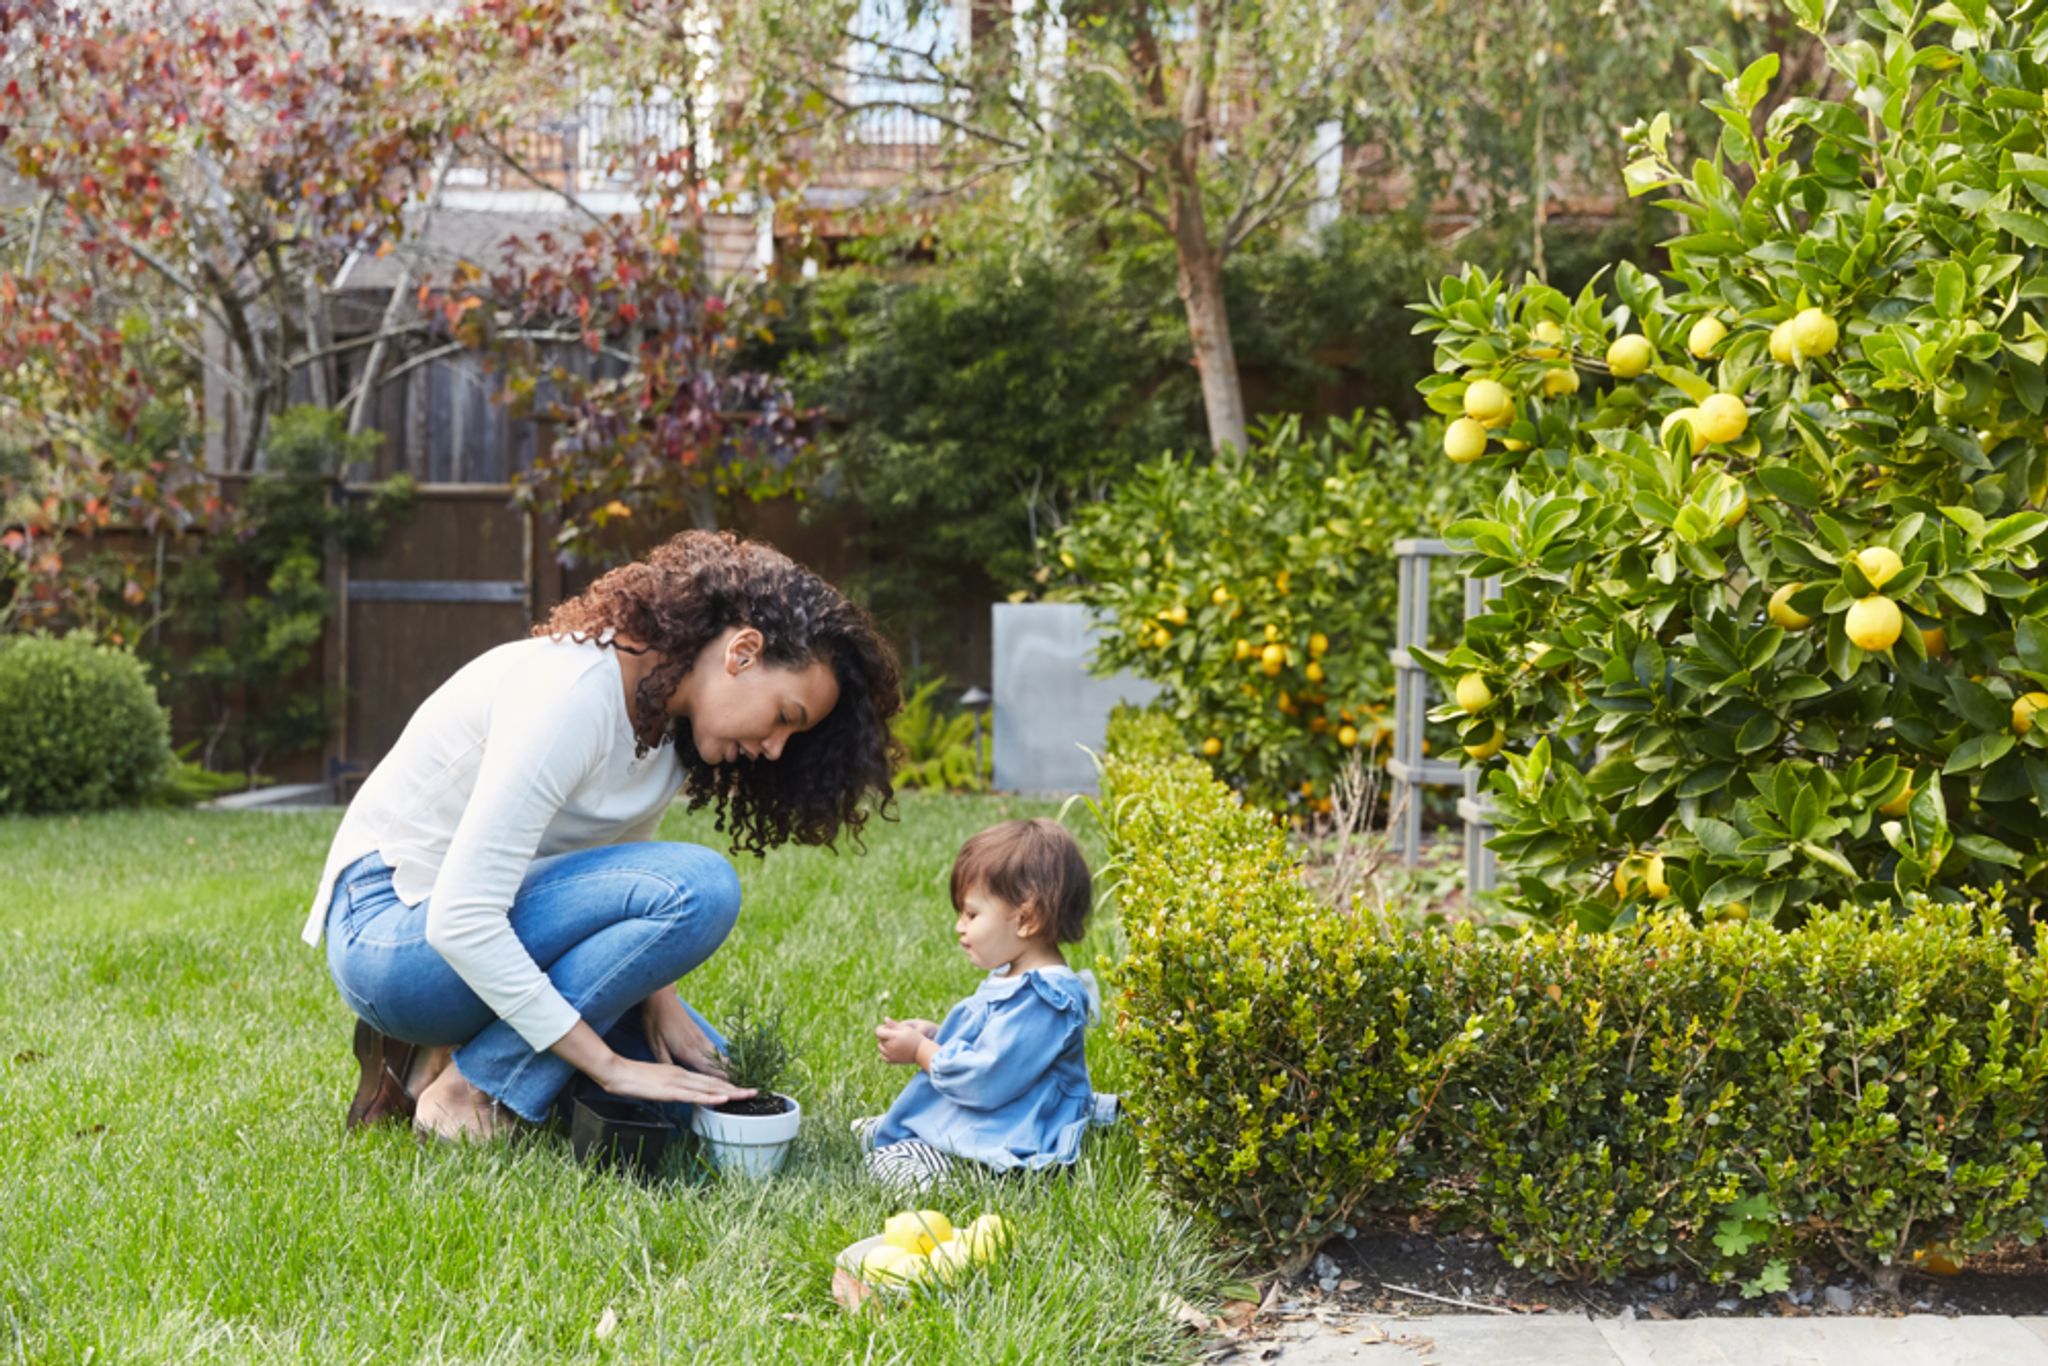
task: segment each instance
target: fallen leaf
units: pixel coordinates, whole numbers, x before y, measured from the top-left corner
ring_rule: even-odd
[[[613,1307],[607,1306],[602,1315],[595,1329],[595,1337],[601,1341],[607,1339],[616,1331],[618,1324],[618,1315]]]
[[[1338,1289],[1343,1292],[1349,1292],[1359,1290],[1363,1284],[1355,1279],[1344,1279],[1339,1282]]]
[[[874,1295],[874,1291],[842,1268],[835,1268],[831,1285],[832,1297],[848,1311],[859,1311]]]
[[[1253,1321],[1261,1311],[1261,1305],[1254,1301],[1234,1300],[1223,1305],[1217,1319],[1223,1326],[1223,1330],[1228,1336],[1239,1337],[1248,1332]]]
[[[23,1050],[13,1055],[12,1061],[16,1064],[23,1065],[31,1064],[45,1059],[47,1055],[41,1051],[32,1048]]]
[[[1175,1322],[1198,1335],[1211,1331],[1215,1323],[1212,1318],[1182,1298],[1172,1297],[1165,1302]]]

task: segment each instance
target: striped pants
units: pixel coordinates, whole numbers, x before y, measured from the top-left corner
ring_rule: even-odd
[[[955,1158],[930,1144],[915,1140],[905,1140],[867,1151],[865,1161],[869,1176],[895,1194],[916,1194],[930,1189],[952,1173]],[[882,1116],[853,1120],[851,1128],[865,1146],[869,1144]]]

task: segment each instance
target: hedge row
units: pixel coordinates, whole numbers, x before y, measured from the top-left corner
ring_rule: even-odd
[[[1995,902],[1819,912],[1798,930],[1658,917],[1619,933],[1543,932],[1508,939],[1463,927],[1445,932],[1327,908],[1308,889],[1273,817],[1243,806],[1194,759],[1111,757],[1103,779],[1127,954],[1114,966],[1120,1034],[1134,1061],[1128,1101],[1151,1174],[1187,1204],[1213,1213],[1229,1236],[1294,1266],[1374,1216],[1399,1211],[1490,1230],[1509,1262],[1568,1278],[1610,1278],[1626,1270],[1681,1264],[1754,1293],[1780,1287],[1795,1260],[1840,1257],[1886,1283],[1936,1242],[1967,1250],[2040,1234],[2048,1201],[2040,1123],[2048,1108],[2048,973],[2010,938]]]

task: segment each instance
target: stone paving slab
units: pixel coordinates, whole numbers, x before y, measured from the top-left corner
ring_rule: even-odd
[[[1264,1346],[1247,1354],[1293,1366],[1558,1366],[2048,1366],[2048,1318],[1906,1316],[1901,1318],[1860,1317],[1657,1320],[1600,1320],[1567,1316],[1515,1317],[1456,1315],[1403,1320],[1364,1315],[1342,1332],[1326,1324],[1297,1324],[1267,1345],[1279,1350],[1264,1357]]]

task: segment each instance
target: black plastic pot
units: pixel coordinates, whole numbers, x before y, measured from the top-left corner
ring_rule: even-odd
[[[656,1174],[678,1129],[652,1105],[600,1093],[576,1098],[570,1130],[571,1148],[577,1160],[615,1168],[644,1178]]]

